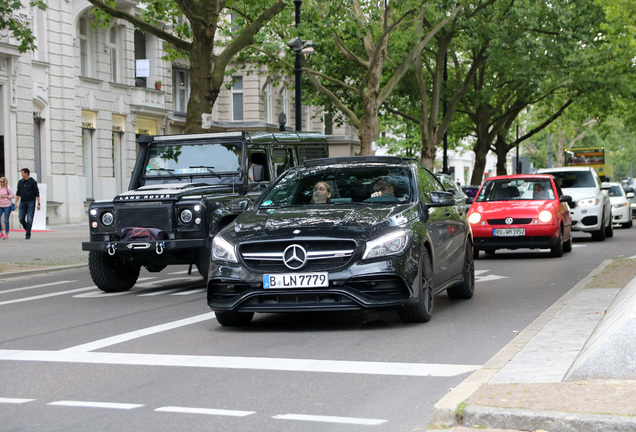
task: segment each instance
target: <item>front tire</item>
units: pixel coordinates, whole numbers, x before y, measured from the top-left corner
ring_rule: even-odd
[[[572,250],[572,245],[573,241],[572,237],[572,233],[570,230],[570,235],[568,241],[563,244],[563,251],[567,253],[571,252]]]
[[[603,225],[604,215],[601,219],[601,227],[596,231],[592,232],[592,238],[597,241],[604,241],[606,237],[606,229]]]
[[[420,265],[421,272],[420,281],[420,288],[418,303],[414,305],[405,306],[398,310],[398,314],[402,322],[407,323],[420,323],[427,322],[431,319],[434,301],[434,297],[432,281],[433,276],[432,265],[428,250],[424,247],[422,251]]]
[[[248,325],[251,321],[253,317],[254,313],[252,312],[248,313],[244,313],[231,311],[224,311],[226,312],[218,311],[220,312],[215,312],[215,316],[218,322],[223,326],[243,326]]]
[[[562,233],[560,233],[557,241],[557,245],[552,248],[551,247],[550,255],[553,257],[561,257],[563,256],[564,248],[563,238]]]
[[[135,284],[139,276],[140,267],[126,264],[119,259],[106,253],[94,251],[89,251],[89,270],[92,280],[99,289],[105,292],[122,292],[131,289]]]
[[[613,222],[611,216],[610,219],[609,224],[605,229],[605,234],[606,238],[612,238],[613,236]]]
[[[207,244],[205,248],[200,250],[198,259],[196,265],[197,265],[197,269],[200,274],[207,283],[208,278],[211,260],[211,250],[212,240],[209,238]]]
[[[460,284],[447,289],[447,294],[450,299],[469,299],[473,297],[475,284],[475,278],[474,261],[472,253],[470,253],[472,248],[470,243],[467,241],[462,274],[463,278],[463,282]]]

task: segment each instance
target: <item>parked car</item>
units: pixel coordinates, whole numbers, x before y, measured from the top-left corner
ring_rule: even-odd
[[[265,189],[268,183],[288,168],[309,159],[328,156],[328,145],[324,135],[303,132],[225,132],[177,135],[153,136],[141,135],[138,140],[139,150],[128,191],[120,193],[111,201],[94,201],[89,208],[89,241],[82,242],[82,250],[89,251],[88,262],[91,278],[98,288],[106,292],[119,292],[128,290],[136,284],[142,266],[151,272],[158,272],[170,265],[185,264],[196,265],[205,281],[209,268],[212,237],[252,203]]]
[[[403,322],[425,322],[431,319],[435,295],[445,290],[451,299],[468,299],[474,295],[474,268],[471,232],[464,213],[436,177],[417,161],[388,156],[368,157],[323,158],[305,162],[303,167],[292,168],[284,174],[246,211],[214,238],[207,290],[208,305],[215,312],[218,322],[226,326],[247,325],[255,312],[345,311],[365,309],[395,308]]]
[[[459,184],[455,181],[454,181],[450,175],[442,173],[435,173],[435,174],[444,186],[446,191],[453,193],[454,199],[455,197],[456,204],[463,208],[465,212],[467,212],[473,200],[468,198],[468,197]]]
[[[590,232],[595,240],[602,241],[607,237],[613,237],[613,228],[611,214],[611,205],[607,191],[610,186],[606,183],[602,183],[594,168],[581,166],[582,167],[567,167],[540,169],[536,173],[550,174],[555,177],[564,194],[571,196],[573,201],[571,212],[572,218],[572,231]]]
[[[620,183],[610,182],[609,196],[612,207],[612,222],[615,224],[620,224],[624,228],[628,228],[632,227],[632,217],[628,199],[622,185]]]
[[[476,196],[480,188],[480,186],[472,185],[464,185],[460,187],[468,197],[474,199]]]
[[[564,195],[552,175],[507,175],[488,178],[482,186],[468,213],[468,219],[471,225],[474,238],[474,257],[478,259],[481,249],[492,255],[497,249],[514,249],[521,248],[542,249],[549,248],[552,256],[559,257],[572,250],[572,238],[571,234],[572,222],[569,205],[571,197]]]

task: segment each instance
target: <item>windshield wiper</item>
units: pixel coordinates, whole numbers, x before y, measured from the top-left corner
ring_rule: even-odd
[[[181,181],[181,178],[174,174],[174,169],[158,168],[150,168],[152,169],[148,169],[148,171],[161,171],[166,172],[176,179],[180,181]]]
[[[207,171],[215,176],[220,179],[221,179],[221,176],[212,170],[216,167],[212,166],[191,166],[188,168],[203,168],[207,170]]]

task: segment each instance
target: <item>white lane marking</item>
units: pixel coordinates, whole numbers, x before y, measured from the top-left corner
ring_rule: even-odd
[[[491,271],[489,270],[475,270],[475,275],[477,276],[483,273]]]
[[[301,359],[246,357],[216,356],[137,354],[100,352],[52,351],[8,350],[0,350],[0,360],[11,361],[30,361],[99,364],[213,368],[306,372],[407,376],[432,377],[451,377],[476,371],[482,365],[403,363]]]
[[[183,270],[181,271],[171,272],[167,274],[174,275],[181,275],[188,274],[189,270]],[[188,275],[194,277],[196,276],[194,275]],[[197,276],[195,277],[199,277],[201,276]],[[196,273],[196,270],[195,271]]]
[[[139,296],[155,296],[167,294],[179,291],[179,288],[175,289],[168,289],[159,291],[155,291],[148,293],[142,294],[137,295]]]
[[[193,282],[188,278],[179,277],[177,278],[171,278],[156,280],[140,284],[138,282],[134,287],[141,288],[153,288],[162,287],[171,282],[189,282],[187,283]]]
[[[17,303],[24,302],[46,298],[62,295],[69,294],[91,290],[93,290],[96,288],[92,285],[91,287],[81,288],[71,290],[63,291],[52,293],[29,297],[0,302],[0,306]]]
[[[492,275],[488,275],[486,276],[482,276],[476,277],[475,282],[480,282],[491,281],[505,278],[509,278],[506,276]]]
[[[78,281],[72,280],[74,281],[62,281],[54,282],[43,284],[29,286],[25,287],[6,290],[0,291],[0,294],[4,294],[13,292],[17,292],[32,289],[52,286],[77,282]]]
[[[79,407],[96,408],[118,409],[125,410],[129,410],[145,406],[141,404],[116,403],[108,402],[101,402],[81,401],[77,401],[63,400],[49,403],[48,405],[57,406]]]
[[[169,295],[176,296],[183,296],[197,293],[204,292],[207,290],[204,288],[202,289],[197,289],[180,292],[171,294]]]
[[[211,319],[215,316],[213,312],[204,314],[180,320],[130,332],[106,338],[92,342],[68,348],[60,351],[63,352],[87,352],[128,341],[149,335],[159,333],[165,331]]]
[[[221,409],[196,408],[190,407],[165,406],[167,407],[161,407],[153,410],[159,412],[182,413],[189,414],[199,414],[221,416],[244,417],[257,413],[253,411],[227,410]]]
[[[31,399],[13,398],[4,398],[0,397],[0,403],[9,404],[20,404],[35,401],[35,399]]]
[[[75,295],[73,298],[105,298],[115,296],[127,295],[131,295],[132,293],[128,291],[120,292],[114,292],[112,293],[104,292],[100,290],[96,287],[94,287],[95,291],[93,292]]]
[[[322,422],[332,423],[366,425],[378,425],[386,422],[389,420],[379,419],[357,418],[350,417],[328,416],[293,414],[285,414],[281,415],[273,416],[274,419],[293,420]]]

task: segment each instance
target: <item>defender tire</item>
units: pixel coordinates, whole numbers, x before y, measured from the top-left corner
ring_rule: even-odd
[[[450,299],[469,299],[473,297],[475,285],[475,274],[473,254],[471,253],[472,247],[468,241],[466,247],[462,274],[463,278],[463,282],[459,284],[447,289],[447,294]]]
[[[421,273],[420,280],[420,289],[418,303],[414,305],[404,306],[398,310],[398,315],[402,322],[407,323],[420,323],[427,322],[431,319],[434,302],[434,296],[432,283],[433,275],[432,264],[427,250],[424,246],[422,249],[420,264]]]
[[[131,289],[135,284],[139,276],[140,270],[140,266],[127,265],[117,258],[101,252],[93,251],[89,251],[89,270],[92,280],[99,289],[105,292],[122,292]]]

